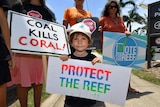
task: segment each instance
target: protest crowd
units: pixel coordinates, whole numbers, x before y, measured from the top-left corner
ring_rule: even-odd
[[[100,52],[104,57],[103,53],[109,53],[108,49],[104,48],[107,43],[103,32],[108,32],[112,35],[122,33],[124,38],[129,38],[131,34],[125,25],[121,13],[120,4],[115,0],[108,0],[104,6],[100,16],[101,18],[93,17],[91,12],[87,11],[83,7],[85,0],[73,0],[74,7],[69,7],[64,11],[63,16],[62,25],[56,21],[56,13],[52,12],[47,6],[45,0],[18,0],[10,7],[7,0],[0,0],[0,26],[1,30],[0,39],[0,78],[0,107],[6,107],[6,87],[16,85],[17,98],[18,98],[21,107],[28,107],[28,93],[31,87],[34,89],[34,107],[40,107],[41,103],[42,90],[44,82],[46,82],[46,90],[50,93],[57,93],[66,95],[64,102],[64,107],[104,107],[105,98],[108,99],[114,93],[121,96],[125,99],[127,92],[131,92],[138,94],[138,90],[131,88],[130,79],[131,68],[120,68],[109,66],[113,64],[106,65],[98,56],[94,55],[94,51]],[[122,52],[135,53],[134,55],[130,55],[129,59],[135,60],[137,50],[136,46],[125,47],[130,39],[124,39],[124,41],[117,45],[116,50],[119,56],[114,59],[120,61],[121,55],[128,59],[127,55]],[[116,87],[121,87],[121,92],[116,92]],[[116,74],[114,73],[118,69],[123,71]],[[56,74],[50,72],[52,71],[59,71]],[[123,105],[122,101],[117,104]],[[132,52],[127,50],[132,48]],[[97,103],[103,103],[101,104],[97,106]],[[120,85],[122,81],[124,85]],[[130,60],[125,60],[129,62]],[[130,72],[125,73],[126,71]]]

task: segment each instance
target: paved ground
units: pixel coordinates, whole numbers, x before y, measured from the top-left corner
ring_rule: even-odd
[[[7,101],[7,106],[11,105],[13,103],[17,100],[17,96],[16,89],[16,85],[12,85],[14,86],[7,87],[7,98],[6,103]]]
[[[131,83],[132,87],[140,91],[140,94],[128,93],[127,100],[126,98],[125,106],[123,107],[160,107],[160,86],[155,85],[139,78],[137,76],[131,75]],[[64,102],[64,98],[66,98],[62,95],[54,94],[50,96],[46,101],[42,103],[41,107],[63,107]],[[105,104],[108,107],[122,107],[117,105],[107,103],[106,101]]]

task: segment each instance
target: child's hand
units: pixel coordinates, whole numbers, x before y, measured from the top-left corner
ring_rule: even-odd
[[[93,65],[97,63],[101,63],[101,62],[100,58],[97,57],[93,59],[92,62]]]
[[[67,61],[70,57],[67,55],[61,55],[63,56],[59,56],[62,61]]]

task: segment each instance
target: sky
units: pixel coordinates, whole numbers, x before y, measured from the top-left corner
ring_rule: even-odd
[[[74,0],[46,0],[46,3],[49,8],[54,12],[58,23],[62,24],[63,16],[65,9],[70,7],[74,7]],[[84,9],[87,10],[91,12],[93,17],[97,17],[99,18],[101,14],[101,12],[103,9],[105,5],[108,0],[85,0],[84,5]],[[148,15],[148,10],[143,8],[139,6],[139,4],[143,4],[147,5],[158,1],[160,0],[134,0],[135,2],[138,6],[138,13],[143,16],[144,16],[144,14]],[[121,8],[121,13],[122,11],[121,15],[126,15],[128,14],[128,10],[131,10],[132,6],[130,5],[126,6],[125,8]],[[134,23],[132,27],[132,29],[135,29],[142,25],[140,25],[136,23]],[[129,0],[123,0],[125,2]]]

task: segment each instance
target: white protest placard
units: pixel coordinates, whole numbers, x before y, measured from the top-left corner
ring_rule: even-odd
[[[60,94],[73,96],[91,99],[102,101],[106,101],[115,104],[121,105],[123,106],[125,102],[128,90],[128,86],[130,78],[131,70],[131,68],[124,67],[118,66],[110,65],[99,63],[92,65],[91,62],[87,61],[80,60],[70,59],[67,61],[61,61],[60,58],[56,57],[49,57],[48,68],[46,90],[49,93],[56,93]]]
[[[62,25],[44,20],[36,18],[31,17],[27,15],[12,11],[9,11],[8,14],[8,21],[10,26],[11,34],[11,48],[13,52],[23,53],[34,54],[53,55],[67,54],[67,56],[70,52],[70,48],[69,45],[67,41],[67,36],[65,27]]]

